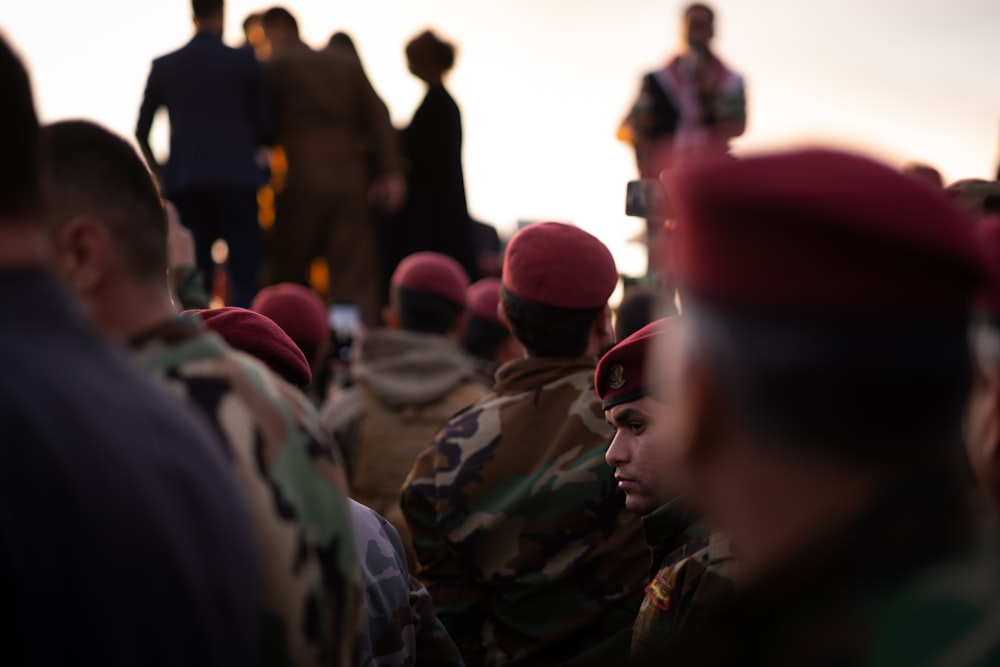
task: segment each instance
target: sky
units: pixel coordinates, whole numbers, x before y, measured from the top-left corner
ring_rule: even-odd
[[[630,106],[643,72],[660,67],[679,46],[682,2],[637,0],[289,0],[283,4],[298,17],[304,41],[320,47],[335,30],[345,30],[354,36],[370,79],[390,108],[395,125],[404,127],[423,96],[423,86],[407,72],[403,48],[408,39],[427,27],[458,45],[457,66],[446,83],[463,111],[465,176],[471,214],[509,234],[520,220],[570,221],[597,235],[611,248],[622,272],[635,276],[645,271],[645,250],[628,240],[644,227],[641,221],[624,216],[625,187],[636,171],[630,147],[615,140],[616,127]],[[1000,153],[1000,3],[995,0],[716,0],[716,53],[747,79],[748,131],[732,145],[738,155],[816,144],[864,152],[897,167],[912,160],[934,164],[949,182],[968,177],[994,178]],[[88,117],[131,139],[150,60],[183,45],[193,32],[187,0],[5,0],[0,27],[29,65],[42,121]],[[226,42],[236,45],[242,38],[240,23],[249,12],[272,6],[253,1],[227,0]],[[154,147],[164,153],[168,127],[163,119],[154,128]]]

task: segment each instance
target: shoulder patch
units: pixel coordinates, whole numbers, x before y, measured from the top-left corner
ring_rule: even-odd
[[[669,611],[671,599],[672,589],[663,574],[659,572],[650,582],[645,589],[646,596],[656,608],[664,612]]]

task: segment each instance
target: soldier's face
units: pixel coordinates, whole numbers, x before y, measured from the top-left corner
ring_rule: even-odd
[[[669,465],[669,446],[668,442],[669,406],[655,398],[647,396],[635,401],[617,405],[605,412],[606,420],[618,430],[605,456],[608,464],[615,468],[615,478],[619,487],[626,495],[626,508],[635,513],[645,515],[672,499],[677,494],[672,494],[664,471]]]

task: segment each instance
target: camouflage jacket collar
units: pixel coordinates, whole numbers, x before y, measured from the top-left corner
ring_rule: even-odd
[[[224,354],[225,346],[221,338],[206,329],[197,315],[188,314],[175,317],[152,330],[134,338],[130,342],[134,358],[148,370],[162,370],[173,366],[182,361],[189,361],[195,358],[216,358]]]
[[[582,372],[594,373],[597,360],[590,356],[573,358],[531,358],[512,361],[502,366],[496,373],[496,383],[493,389],[495,393],[499,395],[519,393],[532,390],[571,375]]]
[[[689,509],[682,496],[668,502],[642,518],[643,526],[646,542],[650,549],[652,558],[651,572],[655,574],[660,568],[667,557],[674,551],[690,541],[707,536],[711,532],[706,524],[698,519],[695,513]]]

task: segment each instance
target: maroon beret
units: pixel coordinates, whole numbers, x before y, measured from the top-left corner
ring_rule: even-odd
[[[254,299],[250,309],[269,318],[281,327],[285,332],[299,347],[308,356],[326,345],[330,335],[325,304],[321,298],[310,288],[294,283],[283,283],[263,288]]]
[[[1000,315],[1000,216],[990,216],[982,220],[977,227],[977,232],[987,259],[989,268],[989,282],[986,289],[984,289],[977,300],[977,305],[981,311],[995,317]]]
[[[301,387],[307,386],[311,381],[311,372],[310,367],[303,353],[287,334],[274,322],[265,316],[247,309],[232,307],[190,311],[200,316],[208,329],[215,331],[232,347],[258,359],[278,374],[292,383]]]
[[[467,300],[469,312],[481,319],[498,325],[505,326],[499,317],[498,310],[501,283],[499,279],[492,277],[486,277],[472,284],[467,291]]]
[[[446,255],[434,252],[420,252],[409,255],[400,262],[392,275],[391,282],[392,286],[414,291],[435,294],[461,306],[466,307],[466,292],[469,286],[469,279],[465,271],[457,261]]]
[[[513,236],[506,249],[502,274],[502,283],[506,290],[516,298],[534,304],[556,308],[582,310],[597,309],[605,306],[618,283],[619,277],[613,257],[607,247],[594,236],[572,225],[546,221],[526,227]]]
[[[985,276],[982,256],[968,220],[940,194],[893,169],[863,157],[825,150],[807,150],[699,166],[677,173],[668,183],[677,215],[675,258],[679,285],[693,296],[723,306],[763,313],[814,316],[849,316],[899,317],[959,315],[967,312],[972,296]]]
[[[650,343],[672,329],[675,318],[661,318],[646,325],[621,341],[603,355],[598,364],[595,374],[595,390],[597,395],[603,402],[603,409],[607,410],[619,404],[634,401],[650,393],[654,382],[648,381],[647,360]]]

